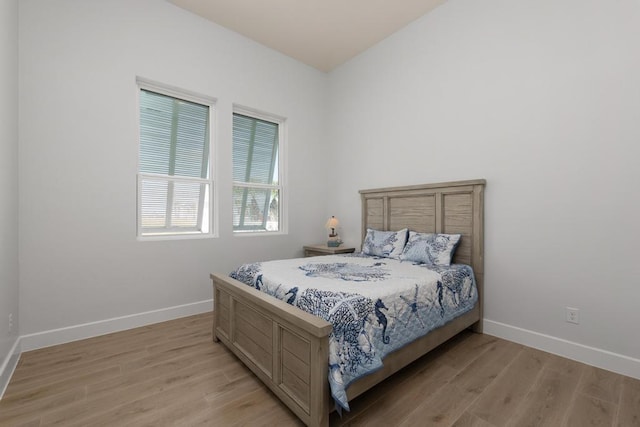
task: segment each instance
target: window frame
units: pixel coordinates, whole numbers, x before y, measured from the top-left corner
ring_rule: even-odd
[[[287,119],[284,117],[237,104],[233,104],[231,121],[233,124],[233,116],[237,114],[277,124],[278,126],[278,154],[277,158],[278,180],[278,185],[260,184],[254,184],[243,182],[238,182],[233,180],[233,161],[232,164],[232,179],[231,192],[233,198],[233,188],[239,187],[273,189],[277,189],[278,193],[278,205],[279,229],[276,231],[248,229],[246,230],[235,230],[233,223],[233,201],[232,204],[232,219],[231,223],[233,235],[239,237],[247,237],[283,235],[288,234],[288,208],[287,199],[286,164]],[[233,154],[233,128],[231,149]]]
[[[217,200],[216,177],[217,168],[215,162],[215,145],[217,128],[216,117],[216,98],[204,95],[185,89],[136,76],[136,106],[137,152],[136,187],[137,191],[136,198],[136,239],[142,241],[173,240],[213,238],[218,237],[218,217],[216,210],[218,206]],[[141,158],[140,154],[141,142],[141,127],[140,99],[142,90],[157,93],[168,97],[202,105],[208,107],[208,178],[199,178],[141,172]],[[141,209],[142,205],[142,184],[143,178],[154,180],[163,180],[175,183],[190,183],[197,182],[208,186],[208,218],[204,218],[206,210],[203,205],[198,208],[204,210],[198,219],[200,227],[205,219],[209,224],[209,230],[204,232],[196,230],[174,229],[165,228],[165,232],[149,233],[143,234]]]

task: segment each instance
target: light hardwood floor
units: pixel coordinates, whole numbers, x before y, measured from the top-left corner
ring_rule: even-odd
[[[211,314],[204,314],[48,348],[24,353],[0,404],[0,426],[60,425],[65,426],[158,426],[167,425],[190,426],[265,425],[296,426],[301,424],[223,345],[211,341]],[[640,426],[640,381],[592,367],[493,337],[465,332],[403,370],[352,402],[352,411],[341,418],[334,413],[331,417],[331,426],[535,426]]]

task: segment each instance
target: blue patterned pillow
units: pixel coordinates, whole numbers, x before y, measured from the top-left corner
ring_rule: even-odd
[[[437,265],[449,266],[454,253],[461,239],[461,234],[445,234],[419,233],[411,231],[409,234],[409,238],[400,257],[401,260]]]
[[[408,229],[404,229],[397,231],[381,231],[368,228],[362,248],[362,253],[369,255],[399,259],[407,240]]]

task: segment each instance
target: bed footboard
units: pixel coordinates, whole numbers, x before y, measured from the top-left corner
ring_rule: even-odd
[[[213,336],[215,341],[220,341],[226,346],[248,367],[308,426],[329,426],[330,396],[328,382],[328,337],[332,328],[330,323],[265,294],[227,276],[212,274],[214,294],[214,317]]]

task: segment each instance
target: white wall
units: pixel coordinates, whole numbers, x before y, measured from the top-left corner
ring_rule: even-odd
[[[326,75],[161,0],[57,0],[24,0],[20,2],[20,186],[20,307],[21,333],[27,336],[66,327],[205,301],[212,297],[210,272],[228,273],[235,265],[251,260],[302,256],[302,245],[324,238],[326,186],[324,181],[326,152],[323,134],[326,124]],[[217,98],[217,151],[220,239],[143,242],[136,241],[137,100],[136,75]],[[288,157],[289,235],[241,239],[231,235],[231,124],[232,102],[283,116],[288,119]],[[29,346],[47,344],[46,338]],[[115,326],[126,327],[128,319],[124,320]]]
[[[19,295],[18,240],[18,0],[0,0],[0,115],[1,119],[0,130],[0,396],[15,362],[12,358],[18,336],[18,299]],[[10,329],[9,315],[13,315],[13,325]]]
[[[586,351],[596,349],[602,357],[612,351],[623,364],[625,357],[635,359],[635,376],[640,376],[640,341],[636,326],[640,324],[640,278],[639,245],[640,117],[640,3],[635,0],[490,0],[451,0],[330,74],[330,138],[337,159],[328,183],[333,187],[328,203],[343,222],[343,235],[350,243],[359,243],[360,219],[358,189],[486,177],[486,295],[485,314],[490,328],[507,330],[534,343],[538,334],[561,347],[567,340]],[[580,325],[565,323],[565,305],[580,308]]]

